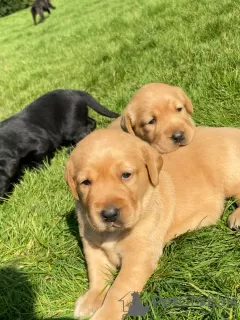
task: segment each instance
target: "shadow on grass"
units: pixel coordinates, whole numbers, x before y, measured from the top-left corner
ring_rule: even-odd
[[[83,246],[82,241],[80,236],[79,231],[78,223],[76,215],[76,210],[74,209],[72,210],[66,214],[66,220],[69,230],[74,237],[76,238],[79,248],[83,251]]]
[[[0,320],[41,320],[37,318],[34,312],[34,308],[36,297],[34,287],[29,281],[26,275],[22,272],[12,267],[8,267],[0,269]],[[40,319],[43,320],[70,320],[73,318],[62,317],[58,318],[54,318]]]

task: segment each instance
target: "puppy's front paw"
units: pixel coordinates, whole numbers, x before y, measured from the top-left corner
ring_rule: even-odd
[[[228,218],[228,225],[230,229],[235,230],[240,230],[240,208],[237,208]]]
[[[118,309],[120,308],[116,308],[113,306],[108,306],[106,307],[103,303],[103,306],[96,311],[90,319],[91,320],[105,320],[109,319],[114,320],[122,320],[126,314],[121,310]]]
[[[106,312],[101,308],[89,319],[92,320],[102,320],[111,319],[111,315],[110,314],[106,314]]]
[[[95,311],[101,307],[105,295],[103,293],[90,290],[83,295],[78,298],[75,304],[74,316],[77,320],[80,317],[91,316]]]

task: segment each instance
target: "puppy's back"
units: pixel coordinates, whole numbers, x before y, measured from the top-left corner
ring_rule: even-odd
[[[172,178],[180,191],[182,185],[189,190],[189,193],[193,192],[193,189],[199,190],[199,184],[204,189],[205,184],[208,189],[210,184],[212,189],[216,186],[217,188],[221,188],[223,193],[226,193],[226,196],[232,196],[228,186],[235,180],[240,182],[240,129],[224,127],[223,128],[205,127],[197,127],[193,140],[189,145],[182,147],[171,153],[163,155],[164,162],[163,169],[170,173]]]

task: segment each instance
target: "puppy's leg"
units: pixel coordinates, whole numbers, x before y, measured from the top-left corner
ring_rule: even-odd
[[[88,116],[87,125],[87,134],[88,134],[93,131],[96,127],[96,121],[93,119],[89,117]]]
[[[83,295],[78,298],[75,305],[74,317],[77,318],[84,316],[88,316],[94,313],[98,309],[100,308],[102,304],[108,289],[107,281],[111,280],[113,277],[110,270],[114,270],[116,269],[108,259],[104,252],[101,249],[90,244],[86,241],[83,241],[85,255],[87,262],[89,282],[89,290]]]
[[[144,286],[154,271],[156,269],[159,255],[154,252],[148,251],[145,243],[142,250],[128,252],[128,254],[124,256],[121,269],[116,279],[111,287],[108,292],[102,307],[94,314],[91,320],[104,320],[108,319],[115,320],[119,320],[123,318],[124,312],[122,303],[121,299],[123,298],[127,305],[132,302],[132,297],[130,293],[135,292],[141,292]],[[139,248],[139,242],[138,245]]]
[[[42,7],[40,8],[38,8],[38,12],[40,16],[40,22],[43,22],[45,18],[44,15],[43,11],[44,13],[44,11]]]
[[[12,179],[16,176],[19,166],[19,159],[17,159],[9,157],[5,160],[1,159],[0,160],[2,160],[2,164],[0,167],[0,198],[3,198],[5,194],[9,189]]]
[[[48,6],[52,9],[56,9],[56,7],[52,5],[50,1],[48,1]]]
[[[6,192],[9,190],[10,180],[8,176],[7,177],[4,171],[3,175],[0,169],[0,202],[1,202]]]
[[[227,222],[230,229],[235,230],[240,230],[240,200],[237,201],[238,208],[228,217],[228,221]],[[240,195],[234,197],[237,199],[240,199]]]
[[[33,17],[34,25],[36,25],[37,24],[36,19],[37,11],[36,13],[36,8],[32,7],[31,10],[32,15]]]

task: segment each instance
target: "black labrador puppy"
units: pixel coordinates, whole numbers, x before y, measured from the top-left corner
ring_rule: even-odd
[[[94,99],[91,95],[84,91],[59,89],[48,93],[38,98],[18,113],[0,123],[0,198],[8,191],[12,181],[18,176],[21,168],[38,164],[46,157],[52,157],[53,153],[58,147],[70,145],[76,143],[96,128],[96,121],[89,117],[87,105],[100,114],[114,119],[120,115],[107,109]]]
[[[35,26],[37,24],[36,19],[37,14],[41,15],[40,16],[40,22],[43,22],[44,20],[44,11],[48,12],[49,15],[51,13],[49,8],[53,9],[56,9],[56,7],[51,4],[50,0],[35,0],[31,7],[31,11],[33,18]]]

